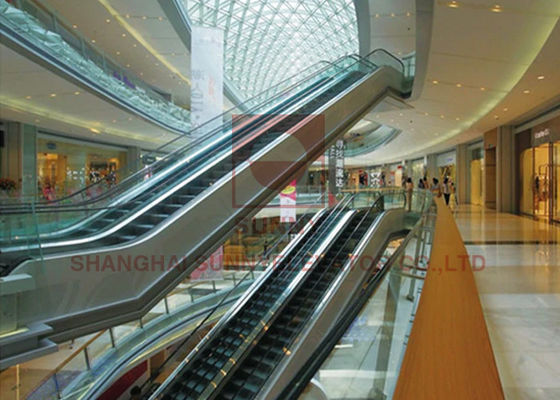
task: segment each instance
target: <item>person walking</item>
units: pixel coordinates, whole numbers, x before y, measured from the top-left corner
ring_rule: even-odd
[[[445,201],[446,205],[449,206],[449,204],[451,193],[451,189],[449,181],[450,180],[446,177],[443,182],[443,194]]]
[[[406,196],[407,207],[409,212],[411,211],[412,200],[413,188],[413,183],[412,178],[408,177],[405,184]]]
[[[424,180],[423,179],[419,179],[418,185],[418,189],[425,189],[424,182]]]
[[[437,178],[433,178],[432,183],[432,185],[430,189],[434,196],[439,197],[441,197],[442,192],[441,189],[441,184],[440,186],[439,181]]]

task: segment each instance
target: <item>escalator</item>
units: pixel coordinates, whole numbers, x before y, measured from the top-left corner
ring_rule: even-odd
[[[230,122],[205,134],[192,143],[176,142],[170,145],[168,154],[97,196],[67,205],[41,206],[30,211],[23,207],[2,211],[2,220],[20,219],[20,224],[8,223],[36,231],[37,235],[14,234],[0,245],[1,274],[20,281],[25,289],[18,292],[18,306],[13,330],[28,327],[24,337],[28,342],[35,325],[42,324],[37,343],[45,337],[63,340],[133,318],[145,312],[212,253],[239,223],[255,214],[295,175],[301,173],[341,135],[374,107],[388,97],[405,98],[410,94],[411,82],[405,77],[403,64],[384,50],[376,50],[366,57],[349,56],[299,82],[248,114],[233,116]],[[51,229],[45,220],[68,221]],[[17,341],[17,334],[9,340]]]
[[[234,314],[227,316],[206,337],[161,387],[152,398],[180,400],[206,398],[240,399],[269,398],[267,385],[279,378],[275,374],[283,362],[295,359],[300,364],[302,342],[310,340],[315,343],[305,347],[304,353],[311,354],[322,335],[321,319],[332,322],[344,308],[344,302],[350,301],[353,292],[360,289],[366,276],[377,273],[374,267],[376,258],[372,257],[366,268],[357,268],[355,254],[363,255],[366,248],[375,249],[373,254],[379,254],[390,238],[405,234],[403,209],[383,212],[383,198],[374,203],[371,207],[348,211],[342,207],[339,212],[332,211],[330,215],[342,214],[345,218],[334,228],[325,221],[294,257],[274,275],[270,274],[250,295],[241,300]],[[322,242],[319,255],[308,251],[309,242]],[[338,311],[324,313],[324,308],[328,302],[337,302]],[[292,370],[292,366],[284,365],[283,371]],[[340,288],[352,287],[351,292]]]

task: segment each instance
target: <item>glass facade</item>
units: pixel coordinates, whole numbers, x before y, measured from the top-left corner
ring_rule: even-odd
[[[334,60],[344,55],[358,52],[358,35],[356,13],[353,0],[273,0],[218,0],[211,2],[200,0],[182,0],[193,25],[216,27],[224,29],[225,51],[225,73],[229,80],[247,97],[251,97],[318,62],[326,60]]]

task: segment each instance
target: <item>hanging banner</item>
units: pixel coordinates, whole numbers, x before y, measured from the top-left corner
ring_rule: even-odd
[[[223,33],[222,29],[198,26],[193,26],[191,38],[191,127],[196,128],[223,113],[223,56],[224,52]],[[209,124],[192,132],[195,137],[201,136],[222,125],[221,120]]]
[[[343,187],[345,183],[344,174],[344,140],[337,140],[335,144],[330,147],[328,156],[329,174],[329,191],[333,194],[338,194]]]
[[[297,180],[293,180],[280,194],[280,222],[296,222],[296,206],[297,194],[296,190]]]

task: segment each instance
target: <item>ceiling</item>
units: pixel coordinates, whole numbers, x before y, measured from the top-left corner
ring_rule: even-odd
[[[94,45],[109,55],[120,65],[129,70],[142,80],[172,95],[177,103],[188,107],[190,103],[190,55],[181,42],[156,0],[91,0],[87,1],[41,0],[40,2],[50,8],[56,9],[59,16],[66,20],[69,26],[75,26],[90,42],[95,41]]]
[[[0,80],[1,84],[0,99],[0,119],[19,121],[35,125],[54,132],[67,133],[79,138],[151,149],[172,139],[176,135],[154,125],[133,114],[127,112],[69,82],[0,43]]]
[[[360,163],[377,164],[410,158],[447,149],[457,144],[480,138],[483,132],[516,119],[529,110],[549,103],[560,95],[560,74],[555,73],[559,63],[560,27],[557,23],[560,15],[560,2],[556,0],[508,0],[495,11],[495,1],[483,0],[448,1],[434,0],[434,18],[429,50],[426,79],[421,97],[410,103],[412,109],[370,112],[364,120],[387,125],[403,132],[386,146],[360,158]],[[96,0],[77,2],[58,0],[40,1],[54,6],[60,15],[119,63],[147,82],[156,86],[189,104],[190,56],[156,0]],[[402,56],[415,50],[416,15],[415,0],[369,0],[369,49],[382,47]],[[68,132],[82,129],[79,124],[89,126],[90,118],[75,125],[64,123]],[[100,113],[97,123],[106,124],[116,118],[102,117]],[[137,133],[143,130],[127,126],[119,129]],[[16,99],[25,94],[23,89],[13,93]],[[3,107],[2,112],[6,117],[8,109]],[[43,95],[56,88],[52,85]],[[37,105],[52,107],[52,103]]]
[[[560,16],[560,2],[556,0],[509,0],[496,8],[496,1],[475,0],[453,1],[435,0],[434,13],[426,80],[423,91],[418,99],[409,103],[414,108],[406,110],[372,113],[376,121],[401,129],[402,134],[386,146],[369,154],[367,164],[378,164],[411,158],[447,149],[459,143],[471,141],[496,126],[506,124],[529,110],[547,103],[560,94],[560,75],[555,72],[559,66],[560,28],[557,23]],[[399,43],[397,47],[405,46],[406,38],[398,39],[404,28],[403,22],[391,16],[391,12],[398,13],[405,1],[396,1],[400,8],[391,10],[394,3],[381,1],[369,1],[386,7],[384,16],[376,17],[372,9],[373,19],[383,19],[389,24],[391,19],[395,20],[396,39],[389,37],[384,41],[380,38],[371,47],[389,47],[391,43]]]

